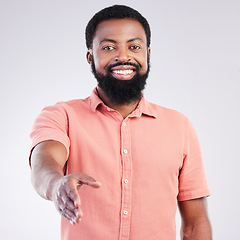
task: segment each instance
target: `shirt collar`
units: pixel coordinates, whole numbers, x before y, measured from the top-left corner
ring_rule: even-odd
[[[157,118],[158,115],[156,109],[155,111],[154,105],[145,100],[144,96],[142,94],[142,98],[139,103],[137,107],[130,115],[132,117],[141,117],[142,114],[145,115],[152,117]],[[105,106],[105,105],[98,95],[97,90],[98,89],[94,88],[91,95],[90,96],[90,106],[92,111],[95,113],[99,105],[101,105]]]
[[[154,105],[147,101],[144,97],[144,95],[142,95],[142,98],[139,103],[137,108],[136,109],[132,114],[134,114],[135,113],[137,117],[140,117],[142,115],[146,115],[152,117],[157,118],[158,115],[156,110],[155,110],[153,106],[154,106]]]
[[[89,100],[90,98],[90,102],[91,110],[94,112],[96,112],[97,107],[101,104],[105,105],[104,104],[103,102],[99,97],[97,92],[97,88],[95,87],[92,92],[92,95],[91,93]]]

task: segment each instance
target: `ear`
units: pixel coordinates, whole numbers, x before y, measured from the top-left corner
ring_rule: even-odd
[[[148,56],[150,62],[151,53],[151,50],[149,46],[148,49]]]
[[[92,49],[88,50],[86,55],[87,61],[91,66],[92,60],[92,50],[90,50]]]

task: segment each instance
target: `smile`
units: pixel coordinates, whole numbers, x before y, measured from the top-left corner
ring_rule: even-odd
[[[136,73],[136,68],[135,66],[131,64],[126,64],[124,65],[120,64],[122,65],[117,65],[112,67],[110,70],[111,73],[113,77],[119,80],[131,80],[134,76]]]
[[[116,70],[112,71],[113,73],[121,75],[128,75],[134,72],[132,71],[134,70],[129,70],[131,69],[127,70]]]

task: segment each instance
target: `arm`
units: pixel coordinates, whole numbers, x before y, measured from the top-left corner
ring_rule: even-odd
[[[59,142],[50,140],[51,141],[46,141],[39,144],[33,149],[31,157],[31,164],[32,170],[31,175],[32,183],[35,189],[41,197],[53,201],[56,207],[60,214],[73,224],[79,222],[83,214],[80,208],[80,198],[78,193],[78,189],[85,184],[96,188],[100,188],[101,184],[91,177],[83,173],[77,173],[64,176],[63,170],[66,163],[67,156],[67,152],[65,147]]]
[[[182,221],[181,232],[181,239],[184,240],[212,240],[212,235],[210,223],[207,215],[206,200],[205,198],[200,198],[198,199],[190,200],[186,201],[182,201],[178,203]]]

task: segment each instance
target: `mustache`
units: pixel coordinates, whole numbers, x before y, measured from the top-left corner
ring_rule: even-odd
[[[117,66],[126,65],[134,66],[136,69],[136,71],[139,71],[141,67],[139,64],[128,62],[118,62],[114,64],[112,64],[107,66],[106,70],[109,71],[110,71],[110,69]]]

